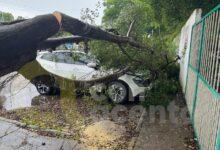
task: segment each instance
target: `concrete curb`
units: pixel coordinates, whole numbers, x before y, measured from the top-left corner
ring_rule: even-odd
[[[146,109],[144,109],[141,115],[141,118],[140,116],[136,129],[135,127],[135,132],[139,133],[141,129],[143,123],[144,117],[146,113]],[[133,137],[130,142],[128,148],[128,150],[133,150],[135,147],[136,142],[138,138],[139,137]]]
[[[66,132],[59,131],[51,129],[43,129],[37,126],[33,125],[27,125],[26,123],[22,123],[18,121],[4,118],[2,117],[0,117],[0,121],[2,121],[13,124],[19,127],[28,129],[34,131],[50,132],[51,133],[55,135],[58,135],[64,137],[64,136],[67,137],[71,137],[72,135],[70,133]]]

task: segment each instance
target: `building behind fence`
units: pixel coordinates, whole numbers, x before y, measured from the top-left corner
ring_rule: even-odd
[[[205,16],[201,18],[201,10],[195,10],[184,27],[182,29],[180,39],[179,50],[179,54],[182,58],[180,62],[180,80],[186,100],[191,119],[200,148],[206,150],[220,150],[220,4]]]

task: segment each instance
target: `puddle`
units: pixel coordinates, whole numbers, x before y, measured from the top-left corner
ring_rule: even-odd
[[[0,90],[0,98],[3,108],[5,108],[7,110],[11,110],[20,108],[31,107],[31,103],[33,98],[37,96],[39,96],[39,94],[34,85],[30,83],[30,81],[24,78],[22,75],[14,73],[12,73],[10,74],[5,76],[0,79],[0,83],[2,83],[8,79],[6,83],[4,83],[4,85]]]

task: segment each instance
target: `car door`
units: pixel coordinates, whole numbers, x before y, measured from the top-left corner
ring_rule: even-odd
[[[79,52],[72,52],[72,58],[74,58],[75,70],[74,68],[73,73],[77,75],[77,79],[80,80],[88,80],[92,78],[92,74],[95,72],[96,72],[94,68],[91,68],[87,66],[88,62],[90,62],[89,58],[85,56],[87,55],[86,54]]]
[[[59,76],[73,80],[82,80],[88,78],[92,72],[94,72],[95,69],[91,68],[88,67],[86,61],[82,61],[81,57],[80,53],[75,52],[55,52],[55,66],[56,74]],[[75,54],[76,57],[72,56]]]
[[[54,52],[54,60],[53,60],[55,63],[53,70],[55,70],[54,73],[55,74],[64,78],[71,79],[71,80],[76,79],[78,75],[72,71],[76,70],[76,67],[73,60],[72,59],[70,55],[70,53],[66,52]]]
[[[47,71],[51,73],[54,73],[55,69],[54,71],[55,66],[55,62],[53,61],[54,59],[54,54],[49,52],[45,52],[40,54],[39,54],[36,59],[39,64]]]

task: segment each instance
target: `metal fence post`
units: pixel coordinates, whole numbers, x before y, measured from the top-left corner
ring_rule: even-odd
[[[220,131],[218,131],[218,135],[216,141],[216,150],[220,150]]]

